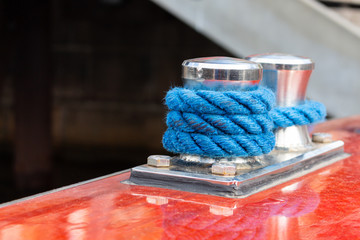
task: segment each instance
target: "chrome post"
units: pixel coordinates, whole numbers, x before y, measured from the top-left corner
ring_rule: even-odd
[[[204,89],[218,91],[232,90],[245,91],[249,89],[257,88],[262,78],[262,67],[260,64],[241,59],[226,57],[207,57],[205,58],[198,58],[186,60],[182,63],[182,78],[184,83],[184,87],[191,89]],[[200,162],[206,164],[211,164],[215,163],[215,159],[192,155],[183,154],[179,157],[186,162]],[[223,166],[221,165],[219,169],[222,167],[228,169],[229,165]],[[230,160],[229,158],[224,160]]]
[[[315,63],[309,58],[279,53],[271,53],[267,54],[250,55],[245,59],[262,64],[263,68],[263,80],[260,84],[271,89],[276,93],[277,107],[289,107],[304,103],[306,96],[307,85]],[[280,128],[275,131],[276,143],[275,149],[289,151],[300,151],[312,148],[312,143],[308,131],[307,126],[292,126],[285,128]]]
[[[185,87],[191,89],[199,87],[209,89],[216,91],[231,90],[245,90],[252,87],[257,87],[262,78],[263,71],[260,64],[241,59],[226,57],[206,57],[204,58],[198,58],[186,60],[182,63],[182,78]]]

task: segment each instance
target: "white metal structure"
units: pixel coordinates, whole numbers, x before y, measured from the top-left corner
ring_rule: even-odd
[[[311,99],[322,101],[328,108],[328,112],[337,117],[342,117],[360,113],[360,27],[352,23],[327,7],[313,0],[183,0],[152,0],[157,4],[171,13],[195,29],[237,56],[244,57],[250,54],[272,52],[282,52],[310,57],[315,61],[316,65],[308,90],[308,95]]]

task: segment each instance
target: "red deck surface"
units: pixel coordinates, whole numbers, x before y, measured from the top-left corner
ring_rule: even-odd
[[[0,240],[33,239],[189,239],[360,239],[360,116],[325,123],[316,127],[316,131],[332,132],[336,138],[345,141],[345,148],[352,156],[328,167],[295,180],[244,199],[233,199],[155,188],[125,185],[119,182],[129,177],[129,172],[116,175],[22,201],[3,205],[0,209]]]

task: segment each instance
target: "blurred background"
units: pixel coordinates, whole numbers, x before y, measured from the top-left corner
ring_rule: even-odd
[[[162,134],[165,130],[164,120],[166,111],[162,101],[169,87],[181,85],[181,64],[184,59],[206,56],[223,56],[244,57],[250,54],[268,52],[283,52],[311,57],[317,64],[308,88],[309,97],[324,102],[331,116],[339,118],[359,113],[360,65],[360,0],[336,0],[332,1],[299,0],[295,1],[237,0],[64,0],[1,0],[0,8],[0,202],[3,202],[122,170],[144,163],[149,154],[166,154],[161,145]]]

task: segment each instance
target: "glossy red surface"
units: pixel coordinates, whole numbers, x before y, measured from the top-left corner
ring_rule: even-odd
[[[336,139],[345,140],[345,150],[353,155],[349,158],[303,177],[244,199],[232,199],[164,189],[127,185],[119,182],[130,177],[128,172],[15,203],[0,208],[0,240],[34,239],[360,239],[360,116],[325,123],[316,127],[316,131],[325,131],[333,133]]]

